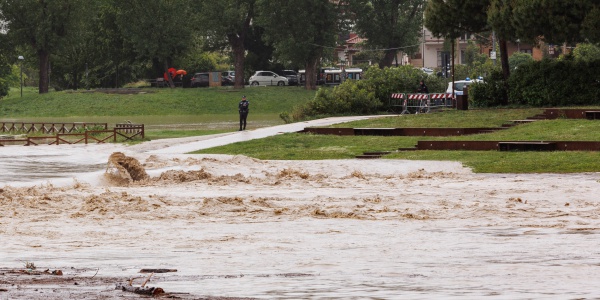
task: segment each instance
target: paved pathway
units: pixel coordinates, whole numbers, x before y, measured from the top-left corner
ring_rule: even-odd
[[[57,179],[63,179],[62,182],[72,182],[72,177],[84,181],[88,177],[98,177],[96,173],[105,171],[108,157],[114,152],[120,151],[130,155],[140,154],[144,155],[157,154],[175,155],[188,153],[197,150],[272,136],[277,134],[300,131],[307,127],[316,127],[358,120],[380,117],[383,116],[359,116],[357,117],[335,117],[243,131],[239,131],[221,134],[180,138],[154,140],[134,145],[116,144],[88,144],[23,146],[19,145],[0,147],[0,188],[6,184],[27,185],[35,183],[51,182],[58,183]]]
[[[382,117],[381,114],[376,116],[362,116],[334,117],[309,121],[288,124],[243,131],[239,131],[225,134],[196,137],[187,142],[181,139],[159,140],[154,143],[144,143],[141,150],[143,152],[155,154],[167,154],[186,153],[198,150],[240,142],[272,136],[283,133],[296,132],[300,131],[307,127],[315,127],[326,126],[338,123]]]

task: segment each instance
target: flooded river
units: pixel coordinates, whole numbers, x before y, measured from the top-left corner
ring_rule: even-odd
[[[105,299],[124,298],[113,281],[135,277],[139,285],[148,275],[138,273],[141,268],[166,268],[178,271],[154,275],[148,285],[162,287],[167,293],[178,293],[184,299],[241,297],[264,299],[593,299],[600,295],[600,251],[598,247],[600,228],[600,177],[599,173],[572,174],[474,174],[457,162],[382,160],[263,161],[241,156],[213,155],[191,155],[153,151],[143,144],[134,146],[114,145],[73,145],[51,153],[52,146],[0,148],[0,167],[5,175],[0,190],[0,268],[23,268],[25,262],[33,262],[41,269],[60,269],[81,284],[74,286],[72,281],[51,286],[40,285],[39,276],[12,286],[0,271],[0,299]],[[104,175],[107,159],[116,150],[138,159],[150,177],[147,181],[123,185],[112,182]],[[106,278],[103,283],[85,283],[92,278]]]

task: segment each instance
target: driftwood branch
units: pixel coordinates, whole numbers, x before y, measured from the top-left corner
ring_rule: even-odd
[[[154,274],[155,273],[151,273],[141,286],[141,287],[145,287],[145,286],[150,279]]]
[[[177,269],[155,269],[149,268],[151,269],[142,269],[138,272],[141,273],[162,273],[173,272],[177,272]]]
[[[127,285],[117,284],[116,289],[121,290],[125,292],[131,292],[136,294],[153,296],[164,293],[164,289],[157,287],[136,287]]]

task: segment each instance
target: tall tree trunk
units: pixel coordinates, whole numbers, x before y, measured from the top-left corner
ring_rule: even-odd
[[[228,40],[233,52],[234,56],[235,78],[234,89],[240,89],[244,88],[245,83],[244,76],[245,52],[245,48],[244,44],[245,38],[250,28],[251,22],[254,16],[254,0],[249,2],[248,12],[245,19],[240,32],[230,33],[227,36]]]
[[[499,42],[501,59],[501,63],[503,75],[503,81],[504,87],[501,102],[502,105],[508,105],[508,96],[509,86],[508,82],[510,75],[510,70],[508,58],[507,41],[506,39],[500,39]]]
[[[234,85],[234,89],[243,89],[245,84],[244,79],[244,73],[245,53],[244,38],[235,34],[228,34],[228,38],[230,46],[231,46],[234,57],[235,80]]]
[[[78,90],[79,82],[79,75],[78,70],[73,70],[73,75],[72,73],[73,81],[73,88],[74,90]]]
[[[171,75],[169,71],[168,72],[169,67],[168,60],[165,59],[164,64],[165,72],[167,75],[168,82],[170,87],[173,88],[175,87],[172,76]]]
[[[384,56],[379,63],[379,67],[382,68],[387,67],[391,67],[395,59],[397,50],[396,49],[392,49],[390,50],[386,50]]]
[[[318,58],[312,58],[306,63],[305,70],[305,88],[308,90],[316,90],[317,74],[317,70]]]
[[[49,52],[45,50],[38,50],[37,54],[39,59],[39,94],[48,93],[49,89]]]

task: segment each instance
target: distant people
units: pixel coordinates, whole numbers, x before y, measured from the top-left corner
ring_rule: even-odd
[[[246,96],[243,96],[238,106],[239,113],[240,117],[240,126],[239,131],[245,130],[246,128],[247,118],[249,111],[249,102],[247,101]]]
[[[429,93],[428,88],[425,84],[423,80],[421,80],[420,83],[419,87],[417,91],[419,92],[417,93],[423,93],[427,94]]]

